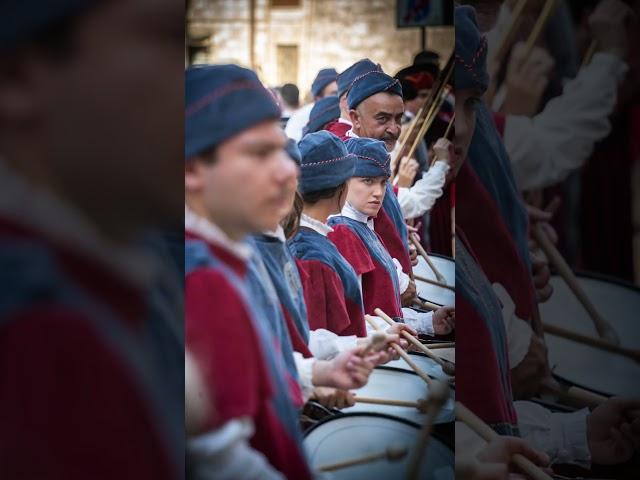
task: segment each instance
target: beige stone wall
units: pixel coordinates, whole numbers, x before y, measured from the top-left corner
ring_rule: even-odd
[[[278,71],[277,45],[297,45],[299,54],[297,82],[302,96],[306,94],[315,75],[319,69],[333,65],[339,72],[361,58],[368,57],[382,65],[386,72],[393,74],[402,67],[411,63],[413,57],[420,49],[420,29],[397,29],[395,25],[395,0],[300,0],[300,7],[286,8],[271,8],[269,0],[256,0],[255,17],[255,68],[265,83],[272,86],[281,83]],[[195,0],[189,13],[188,33],[191,37],[203,39],[208,46],[206,61],[211,63],[230,62],[250,66],[249,40],[250,32],[250,0]],[[453,48],[454,37],[452,28],[427,28],[427,47],[440,53],[444,61]]]

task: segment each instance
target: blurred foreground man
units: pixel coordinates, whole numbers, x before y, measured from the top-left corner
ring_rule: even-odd
[[[184,476],[183,411],[183,348],[179,283],[170,283],[180,278],[156,259],[148,245],[161,246],[164,238],[155,232],[180,225],[182,188],[178,181],[181,155],[181,81],[183,57],[183,5],[168,0],[84,1],[63,0],[58,2],[4,1],[0,21],[0,479],[172,479]]]

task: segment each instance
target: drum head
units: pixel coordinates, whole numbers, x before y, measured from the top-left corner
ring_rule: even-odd
[[[545,337],[549,352],[549,363],[555,374],[578,386],[606,394],[615,395],[636,396],[640,394],[640,385],[637,381],[640,376],[640,364],[626,357],[611,353],[546,333]],[[578,275],[579,282],[602,316],[614,326],[623,347],[640,349],[639,335],[640,327],[637,318],[640,307],[640,291],[633,286],[588,275]],[[548,302],[541,304],[541,317],[544,322],[587,335],[598,337],[591,318],[564,281],[558,275],[551,278],[554,292]]]
[[[429,376],[447,381],[453,378],[444,373],[441,366],[423,353],[417,352],[409,352],[409,354],[414,363],[424,371]],[[401,359],[391,361],[381,366],[410,372],[414,371],[402,357]],[[446,351],[447,355],[442,355],[445,350],[454,350],[453,348],[449,349],[438,349],[434,352],[443,358],[448,359],[450,353]]]
[[[424,300],[440,305],[455,305],[455,292],[451,290],[427,283],[416,279],[416,285],[418,296]],[[431,254],[429,256],[431,261],[445,278],[447,284],[455,288],[455,261],[451,258]],[[437,278],[423,257],[419,254],[418,259],[418,264],[412,268],[415,275],[437,281]]]
[[[366,385],[362,389],[355,390],[356,396],[369,397],[380,399],[386,399],[416,402],[420,399],[428,398],[428,386],[419,376],[412,372],[381,367],[374,369]],[[373,412],[382,413],[411,421],[418,425],[423,425],[426,416],[417,409],[412,407],[363,403],[357,402],[353,407],[345,408],[342,412]],[[455,397],[453,389],[450,389],[450,396],[436,418],[435,424],[451,422],[455,419]]]
[[[310,463],[315,468],[383,451],[389,446],[407,447],[409,451],[406,457],[398,461],[378,460],[371,463],[347,468],[330,472],[332,479],[365,480],[382,480],[406,478],[409,462],[419,435],[419,429],[410,423],[396,418],[379,414],[353,413],[336,416],[325,420],[315,426],[306,433],[304,443]],[[455,479],[454,464],[454,453],[437,436],[432,434],[425,454],[422,459],[419,478],[433,480],[451,480]]]

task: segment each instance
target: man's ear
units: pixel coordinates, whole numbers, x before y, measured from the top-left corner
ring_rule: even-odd
[[[349,109],[349,114],[351,121],[353,125],[356,129],[360,129],[361,127],[360,116],[356,109]]]
[[[202,191],[204,184],[204,174],[203,170],[204,164],[196,157],[188,160],[185,164],[185,193],[198,193]]]
[[[38,110],[38,97],[31,73],[33,70],[30,66],[29,58],[16,57],[0,55],[0,118],[10,122],[18,122],[23,123],[26,121],[31,120]]]

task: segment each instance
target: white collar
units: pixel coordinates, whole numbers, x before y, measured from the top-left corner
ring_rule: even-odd
[[[341,123],[346,124],[350,126],[353,126],[352,122],[341,117],[338,118],[338,123]]]
[[[300,227],[305,227],[309,228],[326,237],[330,233],[334,231],[330,226],[311,217],[302,212],[300,220]]]
[[[374,225],[373,218],[368,217],[367,215],[361,212],[354,207],[348,202],[346,202],[342,210],[341,215],[367,225],[371,230],[374,230]]]
[[[286,240],[285,234],[282,226],[278,225],[275,231],[267,231],[263,232],[264,234],[265,235],[279,240],[279,241],[284,243]]]
[[[361,138],[358,135],[353,132],[353,128],[346,132],[346,136],[352,138]]]
[[[38,232],[43,236],[88,256],[121,277],[125,278],[135,286],[145,288],[152,282],[158,266],[153,256],[139,247],[116,245],[103,237],[99,230],[81,211],[46,189],[32,184],[15,172],[0,157],[0,215],[17,223]]]
[[[234,241],[227,236],[219,227],[209,220],[197,214],[185,205],[185,230],[188,230],[200,236],[207,241],[220,246],[228,250],[241,260],[246,261],[252,256],[252,250],[250,246],[243,242]]]

